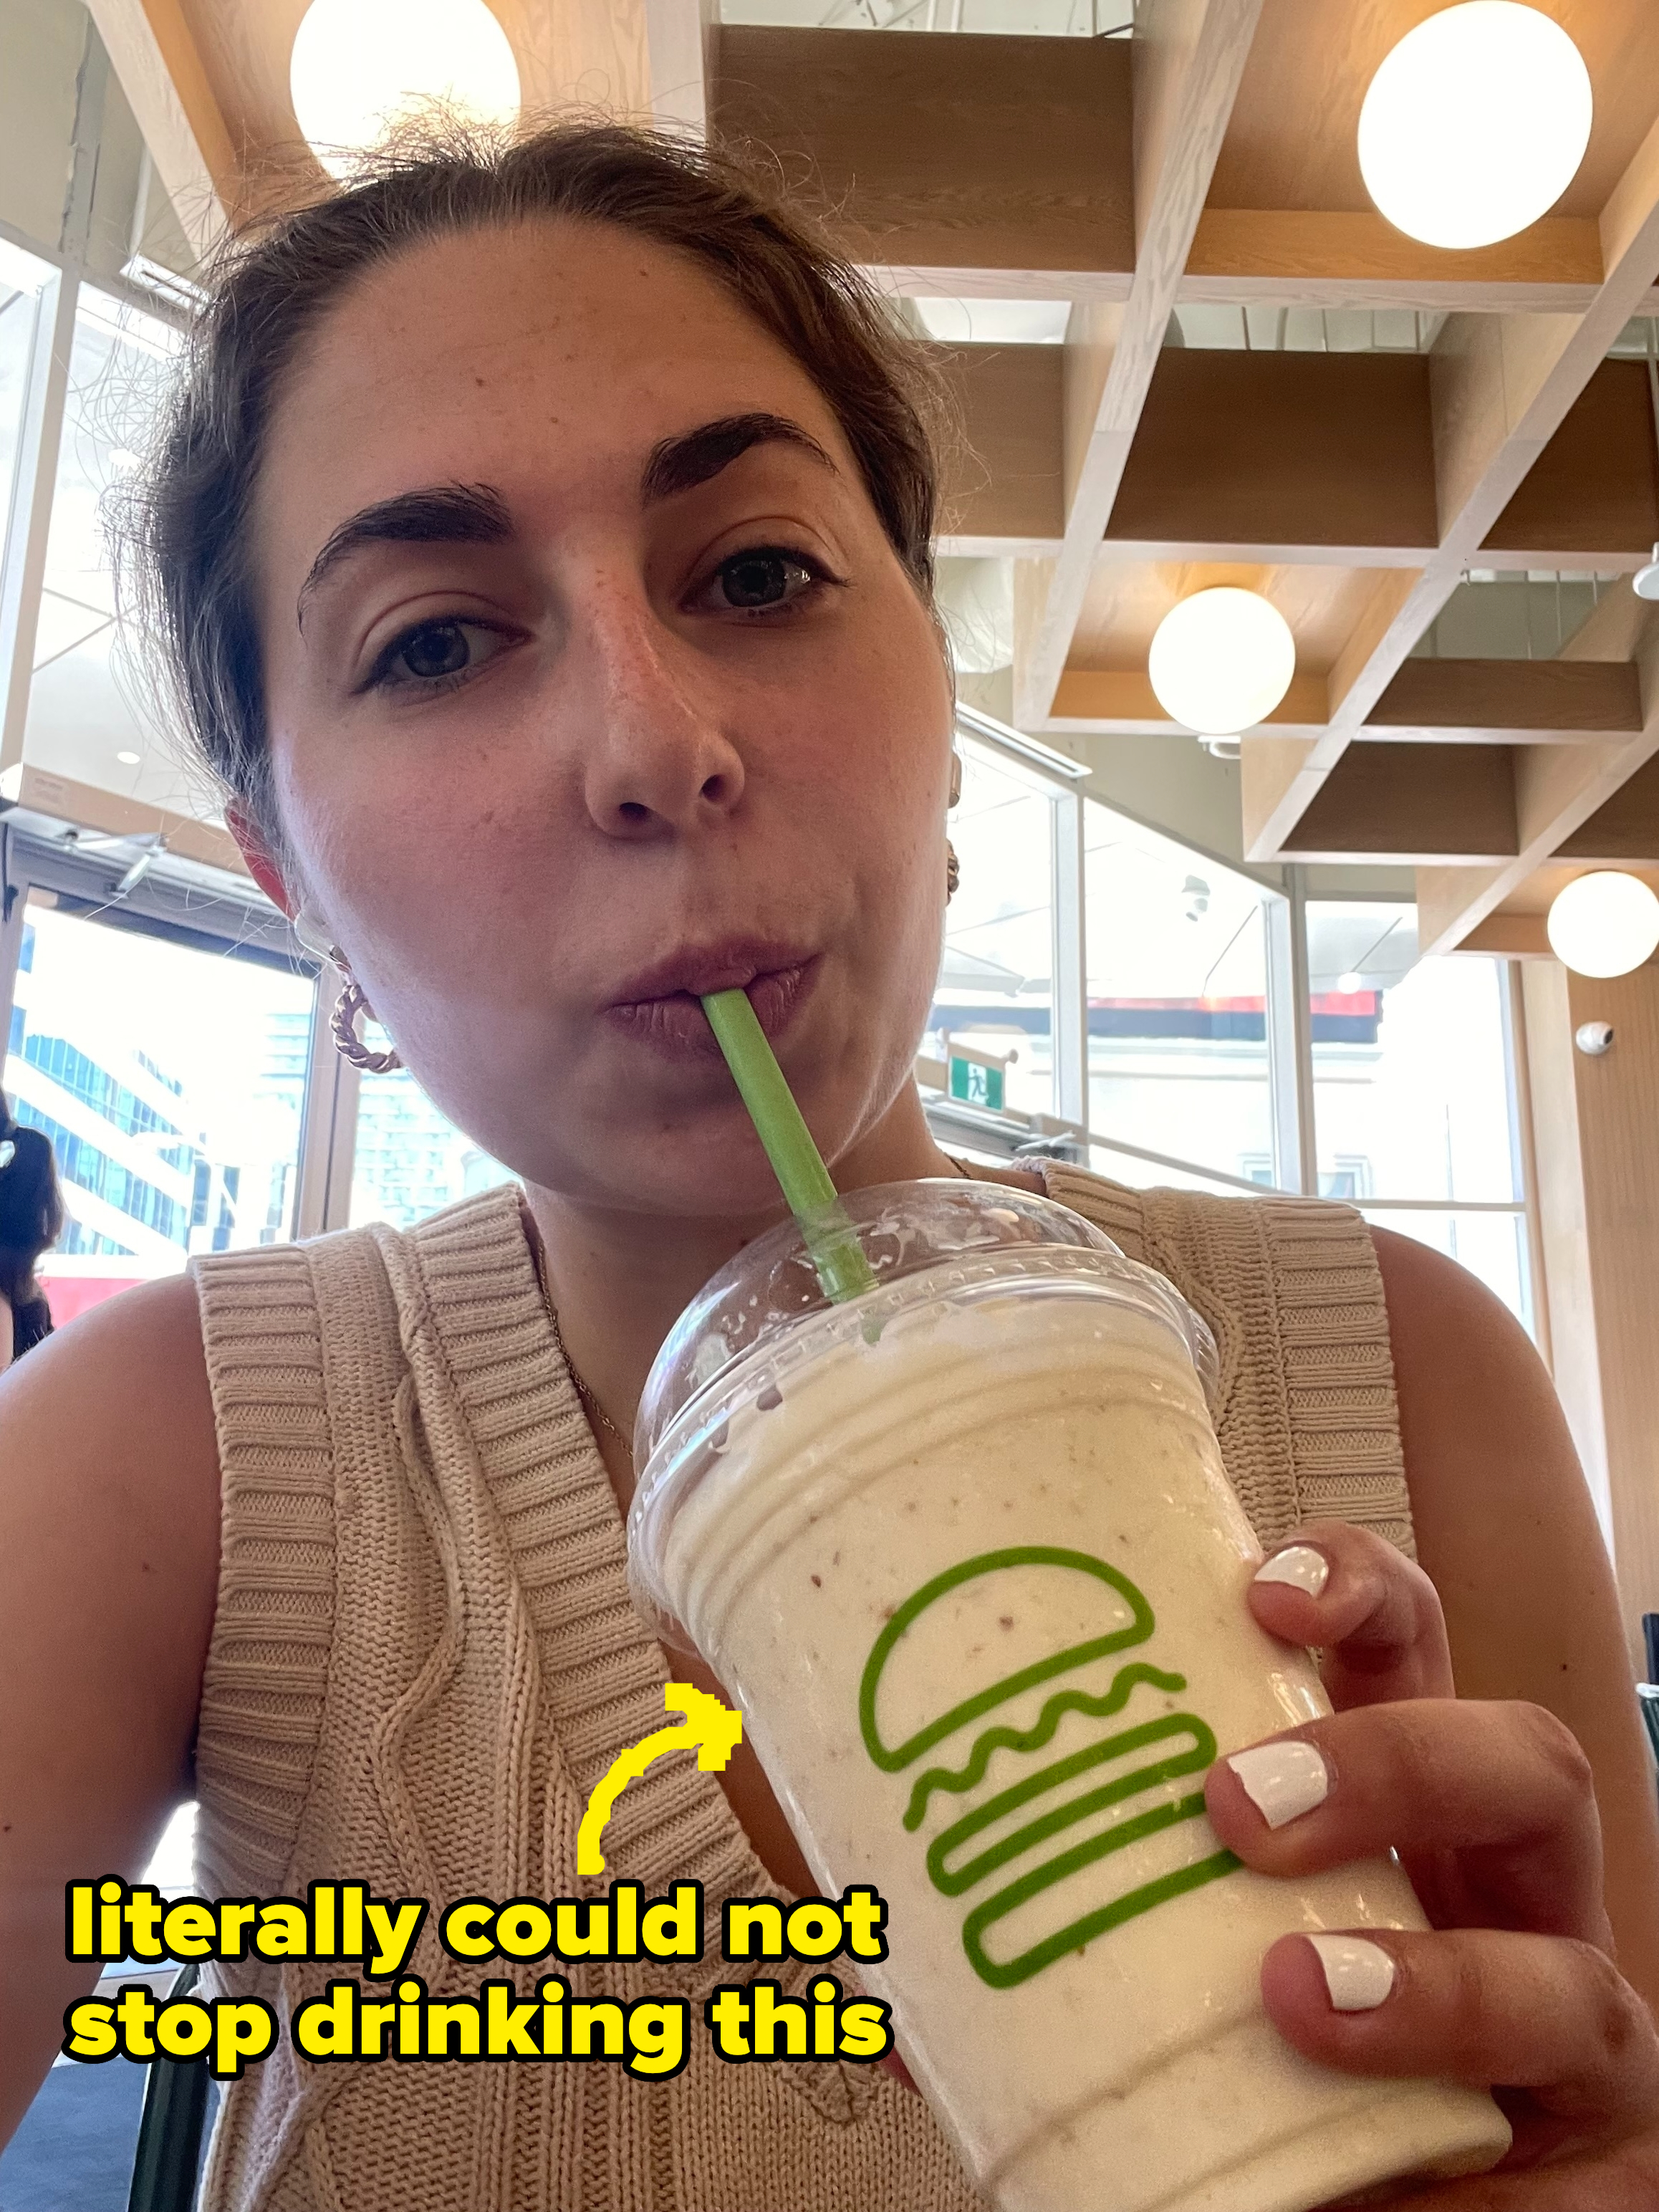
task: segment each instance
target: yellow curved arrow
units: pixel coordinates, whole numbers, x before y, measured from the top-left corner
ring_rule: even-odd
[[[743,1734],[742,1714],[690,1684],[670,1682],[665,1686],[665,1706],[685,1714],[683,1722],[664,1727],[619,1753],[592,1794],[578,1830],[576,1869],[580,1875],[597,1875],[606,1869],[599,1840],[619,1795],[629,1782],[642,1774],[653,1761],[672,1751],[696,1747],[698,1768],[705,1772],[723,1771]]]

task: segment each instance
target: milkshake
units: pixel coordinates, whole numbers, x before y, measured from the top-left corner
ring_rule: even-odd
[[[1447,2083],[1366,2080],[1315,2066],[1283,2043],[1260,2006],[1261,1957],[1286,1931],[1425,1926],[1404,1874],[1389,1860],[1288,1881],[1253,1875],[1221,1846],[1204,1814],[1203,1774],[1217,1756],[1328,1711],[1313,1664],[1255,1627],[1243,1595],[1261,1553],[1223,1471],[1200,1378],[1215,1358],[1204,1326],[1168,1285],[1064,1207],[994,1185],[909,1184],[848,1200],[877,1285],[849,1304],[828,1305],[793,1229],[762,1239],[704,1291],[664,1348],[642,1406],[629,1556],[637,1594],[667,1635],[687,1634],[724,1683],[824,1894],[869,1882],[887,1899],[889,1958],[861,1977],[890,2005],[903,2057],[975,2180],[1007,2212],[1294,2212],[1393,2175],[1479,2171],[1508,2147],[1508,2126],[1488,2098]]]

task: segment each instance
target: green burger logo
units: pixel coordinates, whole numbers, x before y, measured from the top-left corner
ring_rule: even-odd
[[[964,1950],[975,1972],[990,1987],[1013,1987],[1097,1937],[1172,1898],[1231,1872],[1241,1862],[1224,1850],[1149,1875],[1134,1844],[1204,1815],[1201,1786],[1178,1796],[1166,1786],[1184,1777],[1200,1778],[1218,1753],[1214,1733],[1198,1716],[1183,1711],[1127,1727],[1107,1727],[1098,1738],[977,1801],[933,1837],[926,1851],[929,1878],[943,1895],[963,1895],[1014,1867],[1014,1876],[975,1901],[963,1924]],[[866,1662],[860,1689],[860,1733],[870,1758],[886,1773],[903,1773],[936,1747],[1042,1684],[1147,1642],[1155,1631],[1153,1610],[1134,1583],[1103,1559],[1070,1548],[1026,1545],[982,1553],[942,1571],[902,1602],[884,1626]],[[1186,1678],[1139,1660],[1119,1667],[1104,1690],[1058,1687],[1027,1727],[992,1724],[975,1735],[958,1765],[929,1764],[916,1775],[903,1817],[906,1829],[920,1830],[935,1798],[947,1803],[975,1792],[999,1753],[1023,1761],[1048,1747],[1068,1713],[1111,1724],[1142,1686],[1172,1695],[1186,1689]],[[975,1661],[994,1646],[986,1624],[1010,1632],[1035,1619],[1074,1620],[1097,1629],[974,1689]],[[1020,1948],[994,1957],[985,1941],[997,1923],[1053,1890],[1053,1913],[1019,1913]],[[1087,1901],[1064,1886],[1109,1859],[1120,1866],[1124,1881],[1102,1901],[1099,1873],[1089,1881]],[[924,1682],[952,1678],[968,1694],[930,1719]],[[1043,1847],[1097,1814],[1107,1825],[1048,1855]],[[1158,1800],[1138,1813],[1115,1809],[1154,1790]],[[1086,1578],[1058,1588],[1052,1577]],[[1092,1785],[1073,1790],[1081,1778],[1097,1775]],[[881,1719],[901,1740],[886,1741]]]

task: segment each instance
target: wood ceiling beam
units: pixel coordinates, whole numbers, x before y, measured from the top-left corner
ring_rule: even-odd
[[[1402,307],[1427,310],[1584,312],[1604,277],[1599,228],[1589,218],[1546,217],[1509,241],[1474,251],[1439,251],[1411,240],[1376,213],[1206,208],[1200,216],[1178,296],[1184,301],[1342,307]]]
[[[1032,617],[1018,640],[1014,681],[1017,720],[1040,721],[1050,708],[1144,406],[1261,9],[1262,0],[1146,0],[1138,13],[1133,42],[1135,250],[1133,278],[1127,301],[1074,307],[1066,343],[1065,459],[1067,494],[1065,542],[1059,556],[1027,578]]]
[[[1407,659],[1375,707],[1361,734],[1400,744],[1447,743],[1494,746],[1593,743],[1607,734],[1640,735],[1642,717],[1638,671],[1630,663],[1564,659],[1538,660],[1419,658]],[[1401,763],[1401,774],[1416,772]]]
[[[1157,700],[1145,669],[1092,671],[1068,668],[1062,672],[1050,714],[1040,726],[1048,732],[1087,732],[1097,734],[1166,733],[1184,742],[1195,742],[1186,731],[1170,721]],[[1324,726],[1327,717],[1326,680],[1316,675],[1300,674],[1294,678],[1286,696],[1268,719],[1269,726],[1301,734],[1313,734]]]
[[[954,295],[1069,297],[1128,291],[1134,259],[1128,41],[1015,36],[872,37],[867,32],[783,29],[727,24],[721,28],[713,116],[722,137],[752,142],[778,159],[791,183],[823,194],[838,242],[891,290]]]
[[[1412,863],[1431,856],[1448,864],[1474,866],[1505,859],[1517,850],[1515,758],[1506,747],[1448,743],[1421,750],[1362,741],[1348,747],[1298,822],[1285,857],[1305,862]]]
[[[707,131],[717,70],[720,28],[717,0],[642,0],[653,119],[660,125],[683,127],[702,136]]]
[[[223,233],[229,210],[238,199],[240,171],[234,140],[179,0],[88,0],[90,13],[186,240],[198,256],[205,257]]]
[[[1422,748],[1461,747],[1500,753],[1516,746],[1598,746],[1610,736],[1638,740],[1643,730],[1639,671],[1630,663],[1562,660],[1408,659],[1362,729],[1376,775],[1419,781],[1435,772]],[[1048,731],[1184,735],[1159,707],[1144,669],[1091,671],[1068,667],[1062,674]],[[1303,672],[1267,724],[1281,738],[1316,736],[1326,723],[1326,679]],[[1410,857],[1420,859],[1438,849],[1430,845]]]
[[[1427,360],[1413,354],[1260,353],[1170,347],[1155,361],[1103,537],[1109,553],[1170,557],[1152,549],[1186,544],[1304,549],[1298,557],[1369,566],[1372,547],[1397,561],[1419,559],[1436,539],[1436,516]]]
[[[1243,763],[1245,851],[1253,859],[1272,858],[1286,846],[1302,814],[1467,568],[1477,564],[1483,546],[1659,272],[1659,124],[1653,125],[1599,218],[1605,283],[1584,315],[1455,315],[1449,319],[1431,356],[1431,395],[1440,538],[1435,556],[1414,578],[1379,586],[1368,647],[1332,671],[1332,722],[1324,736],[1298,747],[1278,739],[1244,740]]]
[[[1613,800],[1625,785],[1659,754],[1659,623],[1644,627],[1636,665],[1642,703],[1642,728],[1636,735],[1567,747],[1532,747],[1514,754],[1517,849],[1514,857],[1494,867],[1421,866],[1417,873],[1420,945],[1426,954],[1453,951]]]
[[[1522,864],[1520,844],[1529,799],[1528,760],[1507,749],[1450,743],[1401,759],[1389,745],[1363,740],[1349,747],[1299,822],[1285,857],[1304,861],[1432,863],[1424,872],[1497,866],[1513,875]],[[1651,757],[1556,846],[1549,859],[1548,877],[1593,867],[1659,865],[1659,757]],[[1504,896],[1524,898],[1530,866]]]
[[[928,350],[951,390],[963,428],[962,441],[950,442],[945,457],[939,549],[944,554],[1042,555],[1058,550],[1063,531],[1061,418],[1064,359],[1058,345],[934,346]]]
[[[1156,362],[1099,557],[1145,562],[1422,568],[1436,554],[1437,509],[1429,358],[1405,353],[1316,354],[1164,348]],[[1633,571],[1659,538],[1659,465],[1645,371],[1641,362],[1612,361],[1601,364],[1480,550],[1486,566]],[[1063,349],[1042,344],[933,348],[958,398],[966,450],[947,456],[946,507],[954,514],[941,550],[1054,555],[1061,545]]]
[[[1659,758],[1650,758],[1620,786],[1609,799],[1559,844],[1553,858],[1558,862],[1573,862],[1578,865],[1659,865]]]
[[[1474,927],[1456,951],[1461,953],[1523,959],[1553,958],[1548,942],[1543,915],[1512,914],[1499,911]]]

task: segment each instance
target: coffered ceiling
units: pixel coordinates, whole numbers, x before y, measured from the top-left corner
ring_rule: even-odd
[[[1582,168],[1552,213],[1504,244],[1466,252],[1416,245],[1372,210],[1354,150],[1360,100],[1382,56],[1443,0],[1138,0],[1133,37],[907,34],[714,21],[708,0],[495,0],[535,107],[582,101],[755,142],[822,200],[843,244],[896,298],[1069,302],[1063,343],[939,345],[965,423],[943,550],[1013,562],[1012,714],[1086,757],[1121,733],[1193,744],[1163,717],[1146,677],[1147,645],[1164,611],[1204,583],[1248,583],[1281,609],[1297,641],[1297,674],[1282,706],[1242,747],[1243,849],[1250,859],[1414,861],[1425,947],[1542,951],[1542,889],[1593,860],[1659,865],[1659,636],[1627,581],[1659,538],[1659,455],[1642,319],[1659,313],[1659,7],[1651,0],[1538,0],[1579,45],[1595,87],[1595,123]],[[286,98],[287,57],[304,0],[91,0],[93,12],[186,233],[195,242],[316,178]],[[1455,611],[1491,577],[1599,579],[1536,658],[1443,654]]]

